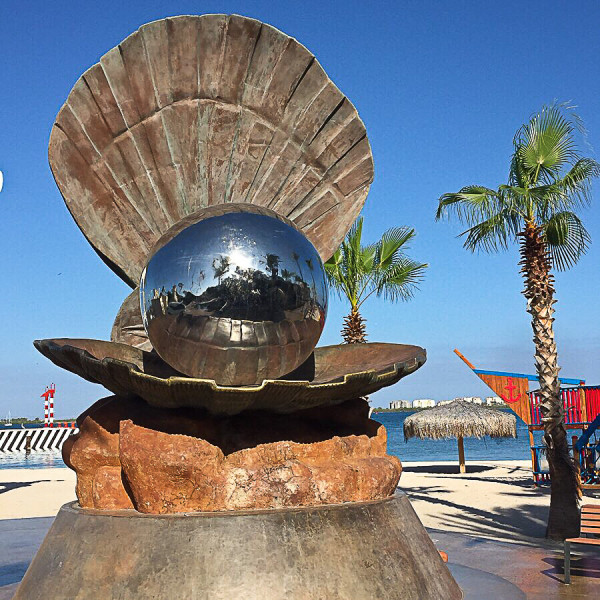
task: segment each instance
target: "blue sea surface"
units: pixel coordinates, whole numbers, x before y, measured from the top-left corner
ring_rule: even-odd
[[[456,438],[445,440],[423,440],[413,437],[405,443],[403,432],[403,424],[405,419],[415,411],[407,412],[385,412],[379,413],[373,412],[371,418],[383,424],[386,428],[388,435],[388,452],[398,457],[402,462],[413,461],[439,461],[458,460],[458,450]],[[491,438],[487,436],[481,439],[469,438],[464,438],[465,460],[519,460],[530,459],[531,455],[528,430],[527,426],[521,419],[517,418],[517,438]],[[541,443],[541,432],[535,432],[535,443]]]
[[[0,469],[47,468],[65,467],[60,450],[49,450],[47,451],[33,451],[28,455],[24,452],[0,452]]]
[[[373,413],[371,418],[385,425],[388,433],[388,453],[398,456],[403,462],[414,461],[446,461],[458,460],[457,439],[441,440],[422,440],[414,438],[405,443],[403,433],[403,423],[406,417],[413,412],[399,412]],[[521,460],[530,458],[529,442],[527,426],[517,418],[517,438],[494,438],[486,437],[479,440],[475,438],[465,438],[464,443],[466,460]],[[0,469],[64,467],[60,451],[36,451],[26,456],[24,452],[12,452],[0,453]],[[536,443],[540,442],[541,432],[536,432]]]

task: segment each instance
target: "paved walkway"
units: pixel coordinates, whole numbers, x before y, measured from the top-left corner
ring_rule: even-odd
[[[429,533],[437,547],[449,554],[449,564],[473,568],[496,575],[511,583],[514,587],[511,595],[477,595],[472,598],[500,600],[508,599],[515,600],[593,599],[600,598],[600,553],[597,546],[590,549],[575,547],[571,564],[572,584],[567,586],[563,582],[563,552],[561,544],[543,542],[536,547],[514,543],[501,542],[460,534],[428,529]],[[471,600],[467,593],[464,600]],[[463,585],[458,575],[456,580]]]
[[[44,538],[54,519],[53,517],[0,520],[0,600],[8,600],[12,597],[19,582],[22,578],[28,566]]]

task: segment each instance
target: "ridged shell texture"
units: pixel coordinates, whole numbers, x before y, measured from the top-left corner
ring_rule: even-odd
[[[238,15],[179,16],[148,23],[106,54],[78,80],[57,117],[50,139],[49,160],[57,183],[72,214],[84,234],[108,265],[128,283],[135,286],[151,248],[164,232],[187,215],[203,207],[229,202],[246,202],[267,207],[292,220],[307,235],[325,261],[333,254],[362,208],[373,176],[372,156],[365,129],[353,105],[330,80],[312,54],[298,42],[270,26]]]

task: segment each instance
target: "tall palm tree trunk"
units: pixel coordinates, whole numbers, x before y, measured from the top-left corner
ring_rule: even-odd
[[[366,343],[366,330],[365,319],[360,314],[356,307],[352,307],[351,312],[344,319],[344,326],[341,332],[344,342],[345,343]]]
[[[521,235],[522,239],[520,248],[522,272],[525,280],[524,294],[527,299],[527,311],[531,314],[535,352],[536,368],[540,383],[541,409],[547,457],[551,479],[551,502],[546,537],[554,539],[564,539],[579,535],[579,509],[578,502],[581,497],[581,486],[578,472],[569,453],[567,435],[564,425],[564,410],[560,395],[559,370],[553,329],[554,297],[553,277],[551,273],[551,262],[539,227],[530,221]]]

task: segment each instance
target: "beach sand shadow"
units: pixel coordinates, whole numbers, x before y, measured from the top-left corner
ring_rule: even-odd
[[[406,472],[433,474],[460,474],[459,465],[450,465],[444,464],[440,465],[434,464],[427,464],[429,465],[411,466],[403,466],[403,471]],[[491,470],[497,467],[484,465],[472,465],[466,464],[466,473],[479,473]]]
[[[29,487],[35,484],[43,482],[58,481],[65,481],[63,480],[35,480],[37,481],[17,482],[0,482],[0,494],[4,493],[25,487]]]
[[[452,530],[479,537],[485,537],[512,542],[526,538],[533,538],[544,539],[548,513],[548,507],[531,504],[521,504],[517,507],[497,507],[493,510],[480,509],[433,496],[437,492],[429,486],[407,488],[405,491],[411,500],[419,500],[457,510],[458,514],[448,514],[444,517],[446,523]]]

